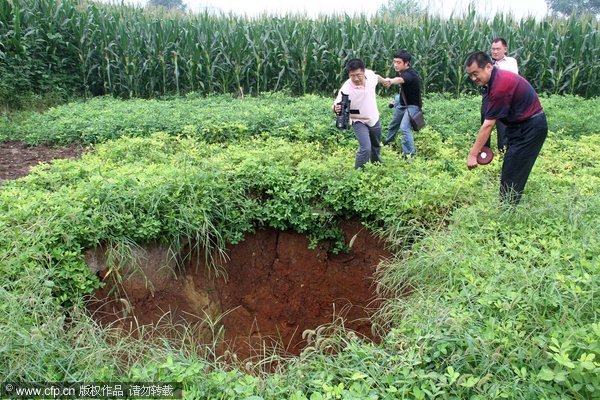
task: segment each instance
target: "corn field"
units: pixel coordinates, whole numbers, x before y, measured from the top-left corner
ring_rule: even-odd
[[[287,91],[293,94],[317,93],[331,95],[346,77],[343,68],[346,59],[362,57],[368,66],[384,76],[390,74],[392,53],[399,48],[407,48],[413,55],[413,65],[423,78],[425,92],[443,92],[458,95],[476,90],[464,73],[463,62],[470,51],[489,49],[491,39],[500,36],[508,41],[511,55],[517,57],[521,73],[541,92],[553,94],[572,94],[588,97],[600,96],[600,56],[599,21],[593,17],[536,20],[532,18],[519,20],[503,15],[487,20],[471,12],[462,18],[444,19],[430,15],[409,19],[405,17],[325,16],[312,20],[300,15],[248,17],[212,13],[178,14],[129,6],[110,6],[75,0],[0,0],[0,95],[25,91],[36,93],[58,90],[85,96],[108,94],[126,98],[177,95],[193,92],[205,94],[220,93],[242,93],[251,95],[267,91]]]

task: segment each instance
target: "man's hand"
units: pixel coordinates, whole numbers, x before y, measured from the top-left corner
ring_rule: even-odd
[[[477,161],[477,157],[479,153],[489,138],[492,130],[497,120],[491,120],[485,119],[478,133],[475,141],[471,149],[467,158],[467,165],[469,169],[476,168],[478,164]]]
[[[385,78],[383,83],[386,88],[391,86],[392,84],[392,82],[390,78],[388,77],[389,78]]]
[[[477,157],[476,155],[472,155],[470,152],[469,155],[467,157],[467,166],[469,170],[476,168],[478,166]]]
[[[334,104],[333,109],[334,113],[339,114],[341,111],[341,104]]]
[[[389,85],[401,85],[404,83],[404,79],[401,77],[396,77],[392,78],[387,78],[389,81]]]

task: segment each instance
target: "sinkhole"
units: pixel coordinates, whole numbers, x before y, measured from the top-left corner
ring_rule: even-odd
[[[309,239],[295,232],[266,229],[247,235],[243,241],[228,248],[219,274],[206,267],[204,257],[193,254],[185,260],[184,268],[177,268],[166,246],[150,245],[134,251],[137,268],[123,267],[120,282],[116,282],[107,265],[107,252],[100,247],[86,252],[87,265],[106,283],[88,302],[88,307],[95,319],[102,325],[122,328],[165,323],[193,327],[193,334],[199,339],[209,342],[218,339],[221,343],[220,348],[229,350],[241,359],[268,353],[274,349],[280,354],[299,354],[307,343],[302,332],[343,319],[344,328],[375,340],[370,317],[379,305],[374,282],[374,274],[378,264],[392,255],[384,249],[384,243],[376,238],[357,221],[345,221],[341,225],[347,244],[352,244],[349,252],[337,254],[328,253],[329,244],[323,241],[314,249],[309,249]]]

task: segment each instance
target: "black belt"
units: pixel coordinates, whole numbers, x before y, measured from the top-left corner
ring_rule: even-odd
[[[506,124],[507,126],[512,127],[518,126],[522,124],[526,123],[540,116],[544,115],[544,111],[541,111],[524,120],[516,123],[510,124]]]

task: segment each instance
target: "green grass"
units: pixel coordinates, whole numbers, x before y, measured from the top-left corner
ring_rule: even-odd
[[[341,144],[353,146],[355,141],[351,131],[339,131],[335,129],[334,116],[330,109],[333,99],[319,96],[290,97],[280,93],[274,93],[263,96],[241,99],[228,96],[214,96],[204,97],[195,95],[167,100],[119,100],[108,97],[102,97],[55,107],[41,113],[19,113],[0,119],[0,140],[22,140],[30,144],[100,143],[123,136],[142,137],[158,132],[197,138],[210,143],[228,143],[246,138],[267,136],[284,138],[291,141],[308,141],[337,146]],[[432,95],[424,100],[424,111],[427,124],[436,134],[462,148],[471,142],[478,129],[477,123],[480,111],[480,96],[464,97],[458,100],[442,95]],[[587,100],[572,96],[551,96],[540,99],[547,113],[550,130],[564,136],[577,138],[600,132],[600,123],[595,113],[599,106],[600,99]],[[379,97],[379,104],[382,126],[387,126],[392,119],[392,111],[387,106],[388,97]],[[428,135],[427,131],[416,137]]]
[[[323,135],[333,124],[333,115],[316,111],[329,106],[331,100],[314,97],[290,99],[277,95],[242,102],[221,98],[129,103],[106,99],[61,107],[10,125],[31,133],[32,121],[39,117],[39,127],[60,133],[70,113],[73,125],[89,124],[124,137],[109,121],[110,114],[127,106],[131,125],[158,102],[173,115],[173,131],[151,134],[152,128],[112,141],[103,132],[94,151],[78,160],[63,160],[35,168],[30,176],[0,186],[0,309],[6,317],[0,320],[0,378],[4,381],[182,381],[188,398],[251,399],[536,398],[595,398],[600,390],[600,326],[598,322],[600,199],[600,135],[594,123],[583,120],[599,108],[597,102],[557,96],[542,100],[549,113],[551,132],[531,176],[522,203],[514,209],[500,207],[497,198],[501,157],[488,166],[467,171],[464,159],[478,122],[478,98],[455,100],[434,97],[427,103],[430,126],[416,136],[419,158],[405,163],[392,148],[384,148],[382,165],[368,165],[364,171],[353,170],[354,139],[329,140]],[[384,336],[380,345],[363,341],[337,323],[308,332],[309,346],[300,357],[286,360],[272,353],[269,359],[232,367],[213,357],[216,343],[206,346],[190,340],[190,328],[169,340],[141,341],[95,324],[83,308],[83,297],[100,284],[83,263],[83,250],[102,244],[118,246],[161,240],[175,248],[187,237],[214,249],[240,241],[245,233],[265,226],[308,234],[314,244],[322,238],[336,242],[338,252],[344,248],[337,222],[355,216],[387,240],[396,257],[378,268],[378,290],[386,299],[374,321]],[[178,126],[193,108],[210,108],[215,118],[248,125],[244,135],[216,142],[195,134],[178,136]],[[277,134],[305,119],[293,113],[264,136],[259,121],[279,115],[282,102],[313,113],[316,132],[293,138]],[[108,115],[101,122],[89,117],[104,107]],[[576,120],[560,114],[560,104],[569,105],[569,115],[579,115]],[[270,361],[280,367],[269,372]]]

